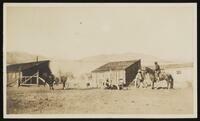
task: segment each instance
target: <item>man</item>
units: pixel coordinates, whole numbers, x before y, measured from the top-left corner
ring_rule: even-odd
[[[110,88],[110,84],[109,79],[107,79],[105,85],[106,85],[106,89],[109,89]]]
[[[125,83],[123,79],[119,79],[119,85],[118,83],[119,89],[123,89],[123,87]]]
[[[159,79],[159,75],[161,71],[160,68],[160,67],[157,62],[153,63],[155,64],[155,76],[158,82]]]
[[[140,83],[142,83],[144,87],[143,80],[144,82],[144,80],[141,69],[139,69],[135,79],[135,83],[136,87],[140,88],[138,87],[140,87]]]

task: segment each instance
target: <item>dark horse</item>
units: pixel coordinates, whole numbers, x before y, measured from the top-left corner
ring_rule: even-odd
[[[145,67],[145,73],[143,74],[147,74],[148,72],[151,82],[152,82],[151,87],[152,85],[152,89],[154,89],[154,84],[158,82],[163,81],[165,80],[167,83],[167,89],[173,89],[174,80],[171,74],[163,72],[162,71],[159,75],[159,79],[158,81],[155,75],[155,71],[152,69],[148,67]]]
[[[61,76],[61,81],[63,85],[63,91],[65,89],[67,80],[68,79],[67,76]]]
[[[54,90],[54,86],[53,88],[55,80],[55,79],[54,75],[50,74],[52,75],[49,75],[49,78],[48,82],[50,89],[50,90]]]
[[[44,73],[42,77],[43,77],[45,81],[44,86],[47,84],[49,85],[50,90],[54,90],[53,83],[54,85],[55,80],[55,76],[52,74],[48,75],[47,73]]]

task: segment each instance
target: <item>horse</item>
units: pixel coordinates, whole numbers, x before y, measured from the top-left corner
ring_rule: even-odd
[[[49,76],[47,73],[43,73],[42,76],[42,78],[45,80],[44,84],[44,88],[46,84],[48,84],[50,88],[50,90],[54,90],[54,89],[53,85],[56,79],[56,78],[53,74],[49,74]]]
[[[47,83],[48,78],[48,74],[47,73],[43,73],[42,75],[42,79],[43,78],[45,82],[43,84],[44,88],[48,82]]]
[[[60,81],[58,77],[55,77],[55,85],[59,86],[57,85],[59,85],[59,81]]]
[[[160,72],[159,76],[159,80],[157,79],[155,75],[155,71],[152,69],[148,67],[145,67],[144,74],[146,74],[144,75],[149,74],[149,78],[150,78],[152,84],[151,85],[152,89],[154,89],[154,84],[159,82],[162,81],[166,81],[167,83],[167,89],[173,89],[174,81],[173,76],[169,73],[164,72]]]
[[[65,89],[66,83],[68,78],[65,76],[61,76],[61,81],[63,85],[63,91]]]
[[[54,87],[53,86],[55,81],[55,77],[53,75],[49,75],[48,78],[48,82],[50,90],[54,90]]]

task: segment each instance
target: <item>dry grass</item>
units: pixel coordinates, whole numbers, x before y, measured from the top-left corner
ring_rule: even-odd
[[[111,114],[193,114],[193,93],[191,87],[174,89],[170,90],[164,89],[156,90],[152,90],[149,88],[145,89],[141,88],[138,89],[132,88],[128,90],[114,90],[92,89],[71,89],[61,90],[61,84],[60,86],[56,86],[54,91],[49,89],[48,87],[18,87],[20,88],[8,87],[7,90],[7,113],[10,114],[63,114],[98,114],[96,113],[106,114],[110,113]]]

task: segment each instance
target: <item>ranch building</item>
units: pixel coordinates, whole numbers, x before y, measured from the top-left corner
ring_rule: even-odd
[[[96,82],[97,87],[98,87],[102,88],[104,83],[107,81],[108,81],[112,84],[118,84],[119,80],[123,80],[125,84],[125,86],[128,86],[134,79],[137,73],[138,69],[142,68],[141,67],[141,60],[133,60],[129,61],[124,61],[110,62],[92,71],[92,79],[95,83]]]
[[[45,73],[47,76],[51,74],[51,71],[49,67],[49,60],[44,60],[46,61],[40,61],[25,63],[21,63],[17,64],[7,65],[7,86],[14,86],[19,85],[17,86],[24,85],[37,85],[44,84],[45,82],[44,78],[42,78]]]
[[[193,63],[181,63],[177,64],[162,64],[160,65],[161,71],[161,72],[165,72],[171,74],[174,80],[174,86],[175,88],[179,88],[188,87],[193,85],[194,75],[194,70]],[[145,69],[147,67],[150,69],[154,70],[155,67],[153,66],[148,66],[142,68]]]
[[[193,63],[181,63],[179,64],[172,64],[160,65],[161,69],[161,72],[166,72],[172,74],[174,78],[174,80],[192,80],[193,78],[193,72],[194,74],[193,69],[194,71],[193,67]],[[147,66],[150,68],[154,70],[154,66]]]
[[[189,87],[193,85],[194,77],[194,72],[195,74],[194,70],[193,63],[184,63],[182,64],[176,64],[164,65],[163,67],[165,72],[172,74],[172,75],[174,79],[174,83],[175,81],[174,87],[177,88]]]

